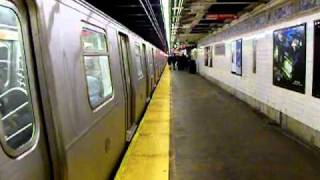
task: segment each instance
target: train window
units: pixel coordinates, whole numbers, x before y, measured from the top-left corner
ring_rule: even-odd
[[[136,43],[135,48],[135,59],[137,70],[137,74],[139,78],[139,79],[143,78],[142,64],[141,59],[141,52],[139,43]]]
[[[85,26],[82,30],[81,36],[83,48],[84,58],[84,62],[86,75],[87,87],[89,97],[89,101],[92,108],[95,108],[104,102],[108,99],[112,97],[113,91],[109,61],[106,37],[105,33],[92,30],[86,27]]]
[[[105,34],[98,32],[90,30],[91,29],[84,28],[82,31],[82,38],[83,46],[85,53],[96,53],[107,54],[106,41]]]
[[[10,52],[10,47],[8,47],[8,44],[2,41],[0,41],[0,76],[0,81],[3,86],[7,86],[9,82],[10,74],[10,62],[8,61]]]
[[[19,19],[14,11],[6,7],[0,6],[0,119],[1,117],[0,123],[1,143],[5,150],[10,154],[18,154],[16,152],[24,151],[25,150],[32,145],[32,140],[35,134],[36,127],[35,124],[35,120],[27,75],[26,60],[24,54],[22,35]]]

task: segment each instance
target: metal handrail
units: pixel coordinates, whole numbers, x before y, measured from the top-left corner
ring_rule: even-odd
[[[7,114],[1,118],[2,121],[6,120],[9,117],[17,112],[23,108],[30,103],[28,101],[22,104],[12,111]],[[2,94],[0,95],[0,99],[2,98],[13,91],[19,91],[23,92],[27,97],[27,91],[25,89],[18,87],[14,87],[16,88],[12,88],[8,90]]]
[[[28,95],[27,91],[23,88],[19,87],[16,87],[12,88],[8,90],[0,95],[0,98],[2,98],[9,93],[16,90],[21,91],[27,96]]]
[[[16,108],[15,110],[10,112],[1,119],[3,121],[7,119],[9,117],[17,112],[23,108],[30,103],[28,102],[26,102]]]
[[[5,140],[8,141],[14,137],[22,132],[34,124],[30,123],[28,124],[22,128],[17,131],[13,134],[8,137],[9,136],[5,136]]]

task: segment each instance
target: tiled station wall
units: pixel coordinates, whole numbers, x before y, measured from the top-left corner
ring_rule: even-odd
[[[316,98],[312,96],[313,57],[314,21],[320,19],[320,10],[300,17],[266,27],[253,32],[249,32],[231,37],[226,37],[222,41],[200,43],[197,60],[198,68],[199,73],[208,79],[230,88],[239,93],[243,94],[261,103],[259,106],[266,106],[297,121],[300,124],[290,130],[299,136],[304,140],[320,148],[320,99]],[[299,93],[273,85],[273,31],[279,29],[301,24],[307,22],[306,31],[306,63],[306,94]],[[242,37],[242,76],[238,76],[231,73],[231,42]],[[226,52],[225,56],[215,56],[213,47],[213,67],[208,67],[204,66],[204,47],[209,45],[212,46],[225,42]],[[257,39],[256,50],[257,55],[256,64],[256,73],[253,73],[253,39]],[[248,98],[245,98],[250,105]],[[263,113],[268,114],[267,110]]]

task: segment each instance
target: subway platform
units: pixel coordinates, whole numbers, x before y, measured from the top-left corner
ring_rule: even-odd
[[[315,180],[320,179],[320,159],[319,152],[303,144],[291,137],[275,126],[268,124],[269,119],[255,111],[249,106],[215,85],[198,75],[193,75],[183,71],[170,71],[166,69],[138,130],[124,158],[115,179],[144,179],[148,180],[157,179],[200,180],[209,179],[225,180],[234,179],[254,179],[271,180],[269,179],[289,180]]]

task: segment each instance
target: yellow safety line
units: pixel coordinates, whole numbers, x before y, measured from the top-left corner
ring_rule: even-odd
[[[166,68],[156,89],[150,103],[137,131],[126,153],[115,178],[117,180],[165,180],[169,179],[169,163],[170,119],[170,72],[168,68]]]

